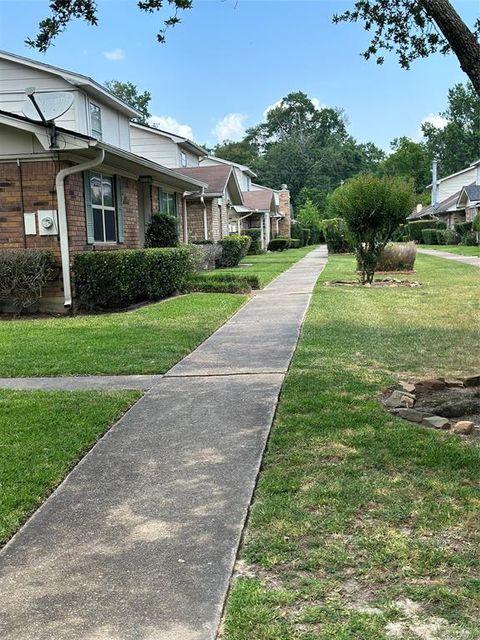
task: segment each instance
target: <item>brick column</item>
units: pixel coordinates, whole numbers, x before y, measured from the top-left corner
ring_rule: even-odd
[[[279,193],[279,211],[284,217],[279,222],[279,236],[291,237],[291,221],[290,198],[290,192],[287,187],[287,185],[282,185],[282,189]]]

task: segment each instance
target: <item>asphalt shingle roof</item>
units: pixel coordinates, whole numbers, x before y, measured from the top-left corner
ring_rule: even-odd
[[[186,175],[184,176],[195,178],[208,184],[205,194],[223,194],[227,184],[232,168],[228,165],[222,165],[219,165],[192,167],[184,167],[176,169],[177,172]]]

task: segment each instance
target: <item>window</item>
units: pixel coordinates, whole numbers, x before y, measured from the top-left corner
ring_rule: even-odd
[[[182,150],[180,154],[181,160],[181,166],[183,167],[187,167],[187,156],[185,152],[183,151]]]
[[[167,214],[172,216],[177,217],[177,203],[176,194],[171,192],[166,192],[159,188],[159,207],[160,213]]]
[[[90,118],[91,130],[92,136],[100,140],[102,139],[102,127],[101,108],[93,103],[90,103]]]
[[[93,220],[93,238],[95,243],[113,243],[117,242],[117,226],[114,193],[114,181],[113,177],[97,173],[92,173],[90,177],[90,186]]]

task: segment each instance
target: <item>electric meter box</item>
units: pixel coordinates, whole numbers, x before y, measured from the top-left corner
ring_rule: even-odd
[[[39,235],[58,235],[58,225],[57,210],[38,210],[37,212]]]

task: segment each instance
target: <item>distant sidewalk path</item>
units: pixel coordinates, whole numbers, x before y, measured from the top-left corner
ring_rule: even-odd
[[[62,390],[66,391],[89,390],[147,390],[159,383],[163,376],[161,375],[117,375],[113,376],[105,375],[100,375],[96,376],[75,376],[39,377],[0,378],[0,389],[23,390]]]
[[[480,267],[480,257],[470,256],[465,256],[444,251],[427,249],[423,249],[417,248],[417,251],[422,254],[429,255],[437,257],[451,260],[475,266]]]
[[[156,383],[91,450],[55,492],[0,552],[0,639],[5,640],[215,640],[229,582],[283,380],[292,357],[315,283],[327,260],[326,250],[318,247],[256,295],[234,317]]]

